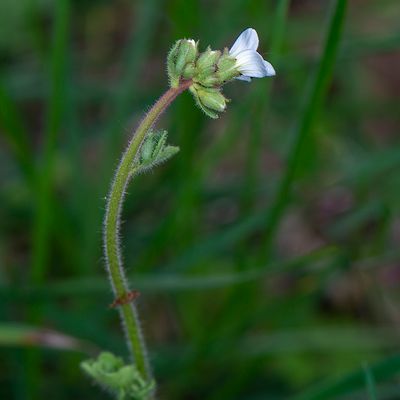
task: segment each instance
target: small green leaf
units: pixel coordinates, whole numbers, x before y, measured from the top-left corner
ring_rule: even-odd
[[[175,146],[171,146],[166,144],[168,134],[165,130],[163,131],[151,131],[146,138],[143,143],[141,148],[139,157],[138,161],[134,166],[133,173],[140,173],[145,172],[160,164],[165,162],[179,152],[179,147]]]
[[[147,400],[150,394],[154,391],[155,385],[154,380],[148,381],[144,380],[140,373],[134,364],[125,365],[122,359],[108,352],[104,352],[99,355],[97,359],[89,359],[81,363],[81,368],[98,384],[115,395],[118,400]]]

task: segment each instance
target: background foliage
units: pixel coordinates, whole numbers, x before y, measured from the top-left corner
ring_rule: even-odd
[[[124,213],[123,243],[132,286],[142,292],[139,304],[161,398],[170,399],[377,399],[398,399],[399,344],[400,146],[398,134],[399,121],[400,13],[397,0],[349,0],[344,26],[341,22],[346,1],[184,0],[113,1],[89,0],[1,0],[0,5],[0,395],[3,399],[75,398],[95,399],[108,397],[92,387],[77,367],[81,360],[103,348],[124,356],[126,351],[116,313],[106,308],[113,301],[102,265],[101,233],[105,194],[130,128],[167,86],[164,61],[168,49],[178,37],[200,39],[201,48],[229,46],[244,27],[254,27],[260,35],[261,51],[277,70],[277,78],[230,84],[224,91],[233,100],[219,121],[209,121],[194,105],[189,93],[180,97],[158,125],[170,131],[170,141],[182,148],[178,156],[149,175],[141,176],[131,185]]]

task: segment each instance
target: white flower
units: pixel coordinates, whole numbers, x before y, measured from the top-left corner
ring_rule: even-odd
[[[240,34],[229,51],[229,54],[236,59],[236,67],[242,75],[236,78],[237,79],[250,82],[252,78],[260,78],[268,76],[275,76],[275,71],[272,65],[264,59],[257,51],[259,40],[257,33],[254,29],[248,28]]]

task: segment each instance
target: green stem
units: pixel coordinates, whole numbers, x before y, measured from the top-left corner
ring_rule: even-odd
[[[125,194],[126,188],[132,176],[133,166],[141,145],[147,134],[155,122],[177,96],[190,86],[191,81],[184,81],[176,88],[170,88],[154,105],[141,122],[134,134],[124,154],[116,171],[108,198],[105,218],[104,223],[104,246],[107,270],[109,275],[114,294],[116,298],[124,296],[129,290],[123,265],[120,247],[119,228],[120,230],[120,217]],[[125,329],[127,343],[138,369],[144,378],[151,379],[151,373],[146,354],[146,349],[141,330],[137,312],[135,305],[130,303],[119,306],[121,318]]]

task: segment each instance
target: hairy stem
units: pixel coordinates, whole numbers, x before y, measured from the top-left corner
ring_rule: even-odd
[[[169,89],[154,105],[141,122],[133,135],[116,171],[115,175],[107,201],[106,213],[104,223],[104,247],[106,262],[107,272],[109,276],[114,294],[116,298],[121,298],[129,292],[129,289],[123,265],[120,247],[119,228],[120,230],[120,217],[125,194],[126,188],[132,176],[133,165],[144,139],[151,128],[159,117],[167,108],[176,97],[190,86],[191,81],[183,81],[178,87]],[[146,353],[146,349],[142,334],[139,320],[136,308],[133,303],[122,304],[119,308],[120,314],[125,331],[127,343],[138,369],[144,378],[151,379],[151,372]]]

